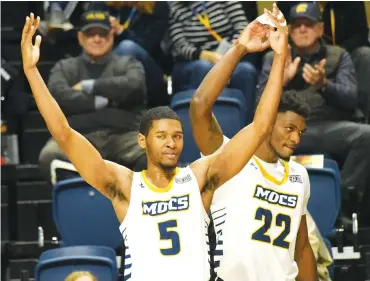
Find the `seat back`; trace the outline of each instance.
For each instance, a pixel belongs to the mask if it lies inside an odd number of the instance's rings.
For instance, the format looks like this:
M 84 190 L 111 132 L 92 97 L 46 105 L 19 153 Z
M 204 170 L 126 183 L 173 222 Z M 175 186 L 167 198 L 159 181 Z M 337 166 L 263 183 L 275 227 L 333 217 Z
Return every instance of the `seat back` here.
M 98 280 L 115 281 L 117 280 L 118 274 L 115 253 L 113 249 L 107 247 L 93 246 L 74 246 L 72 247 L 65 247 L 46 251 L 41 254 L 38 265 L 35 270 L 35 281 L 64 281 L 69 274 L 75 271 L 90 271 Z
M 332 159 L 328 158 L 324 158 L 324 168 L 327 168 L 333 170 L 338 181 L 337 190 L 337 191 L 339 198 L 339 210 L 341 206 L 342 191 L 341 188 L 341 182 L 340 169 L 336 161 Z
M 334 228 L 334 225 L 340 209 L 340 191 L 339 180 L 336 174 L 332 169 L 326 168 L 321 169 L 315 168 L 307 168 L 310 181 L 311 193 L 308 204 L 308 208 L 317 226 L 323 237 L 327 237 L 331 235 Z
M 223 134 L 230 138 L 232 137 L 245 126 L 245 118 L 246 114 L 245 109 L 245 100 L 243 95 L 239 90 L 233 89 L 224 89 L 222 93 L 216 102 L 213 108 L 213 112 L 217 119 L 223 131 Z M 200 152 L 194 140 L 189 114 L 190 102 L 196 90 L 188 90 L 181 92 L 175 94 L 171 102 L 171 107 L 180 117 L 182 124 L 184 136 L 184 149 L 180 159 L 181 162 L 185 163 L 189 163 L 194 161 L 200 157 Z
M 63 241 L 63 245 L 67 246 L 84 245 L 98 245 L 110 247 L 114 249 L 120 248 L 123 242 L 122 236 L 119 230 L 119 223 L 111 203 L 106 197 L 86 183 L 82 178 L 62 180 L 55 185 L 53 191 L 53 213 L 54 221 Z

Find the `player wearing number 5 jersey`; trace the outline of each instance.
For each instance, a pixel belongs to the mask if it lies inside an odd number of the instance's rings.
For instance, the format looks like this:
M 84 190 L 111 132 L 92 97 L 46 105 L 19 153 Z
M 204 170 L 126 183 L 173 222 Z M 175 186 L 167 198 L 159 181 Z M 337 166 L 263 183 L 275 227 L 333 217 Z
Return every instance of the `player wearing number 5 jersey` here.
M 307 107 L 299 101 L 294 92 L 288 92 L 282 95 L 275 123 L 264 142 L 256 142 L 253 135 L 239 148 L 242 150 L 248 147 L 257 152 L 240 173 L 229 181 L 215 192 L 211 208 L 217 239 L 214 255 L 215 268 L 217 272 L 217 280 L 232 281 L 317 281 L 315 259 L 308 238 L 306 219 L 306 211 L 309 194 L 309 181 L 305 168 L 289 160 L 295 147 L 299 143 L 301 134 L 305 129 L 305 117 L 307 113 Z M 228 59 L 218 76 L 208 76 L 207 83 L 203 83 L 194 96 L 191 111 L 192 128 L 196 142 L 203 155 L 212 155 L 217 151 L 222 151 L 229 140 L 224 137 L 216 119 L 212 114 L 212 107 L 228 79 L 220 79 L 220 75 L 226 75 L 232 66 L 233 58 L 230 52 Z M 270 43 L 274 53 L 274 59 L 268 83 L 262 95 L 266 95 L 271 92 L 282 91 L 284 68 L 280 63 L 281 59 L 285 63 L 288 47 L 286 42 L 270 39 Z M 255 119 L 262 109 L 264 115 L 271 113 L 261 108 L 262 99 L 257 107 Z M 277 16 L 280 12 L 275 5 L 273 12 Z M 283 29 L 285 23 L 277 28 Z M 278 16 L 284 23 L 284 17 Z M 280 36 L 285 37 L 283 31 Z
M 262 98 L 261 109 L 257 115 L 255 125 L 242 130 L 226 145 L 222 152 L 199 160 L 182 169 L 177 168 L 178 160 L 183 148 L 183 136 L 181 123 L 175 112 L 167 107 L 154 108 L 146 112 L 141 121 L 138 143 L 145 150 L 148 162 L 147 170 L 137 173 L 117 164 L 104 160 L 90 142 L 70 127 L 62 111 L 49 92 L 36 66 L 40 55 L 41 36 L 37 36 L 33 45 L 32 38 L 39 25 L 40 19 L 31 14 L 26 20 L 22 35 L 21 47 L 24 72 L 29 82 L 38 107 L 53 137 L 80 174 L 88 183 L 110 199 L 118 219 L 121 224 L 120 229 L 127 245 L 124 279 L 134 281 L 152 280 L 157 281 L 208 281 L 210 274 L 207 239 L 208 214 L 214 190 L 241 171 L 254 153 L 253 147 L 243 147 L 244 142 L 251 139 L 256 143 L 262 142 L 275 118 L 281 91 L 272 92 Z M 276 31 L 255 21 L 246 28 L 230 51 L 236 57 L 235 64 L 247 53 L 261 51 L 270 46 L 270 41 L 266 38 L 275 36 Z M 225 63 L 223 58 L 211 72 L 219 72 Z M 93 37 L 98 39 L 96 44 L 107 38 L 98 34 Z M 267 16 L 276 21 L 273 15 L 266 12 Z M 279 64 L 282 69 L 285 60 L 281 60 Z

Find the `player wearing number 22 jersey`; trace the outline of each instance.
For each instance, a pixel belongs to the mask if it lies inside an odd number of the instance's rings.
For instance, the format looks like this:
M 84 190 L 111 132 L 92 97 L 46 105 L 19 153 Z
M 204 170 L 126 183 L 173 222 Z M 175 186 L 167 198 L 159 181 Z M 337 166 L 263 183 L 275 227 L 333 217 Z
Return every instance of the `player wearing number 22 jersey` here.
M 243 129 L 254 131 L 250 138 L 239 147 L 240 151 L 248 147 L 255 152 L 241 172 L 216 191 L 213 198 L 211 209 L 216 236 L 216 249 L 212 249 L 217 281 L 317 281 L 317 272 L 315 258 L 309 242 L 306 219 L 306 210 L 310 192 L 308 177 L 305 168 L 289 160 L 306 127 L 305 119 L 309 116 L 308 107 L 299 97 L 295 91 L 287 91 L 282 94 L 285 65 L 288 53 L 287 30 L 284 17 L 274 3 L 273 13 L 278 16 L 280 22 L 274 22 L 277 32 L 269 35 L 269 40 L 274 53 L 274 57 L 268 81 L 258 104 L 253 122 Z M 225 78 L 235 66 L 235 59 L 229 53 L 222 58 L 228 61 L 223 64 L 217 63 L 221 70 L 213 77 L 207 77 L 193 97 L 189 111 L 194 138 L 201 153 L 208 156 L 223 153 L 229 142 L 223 135 L 221 128 L 212 112 L 212 108 L 228 82 Z M 261 106 L 272 101 L 266 96 L 279 93 L 282 97 L 277 107 L 270 107 L 277 115 L 263 140 L 256 138 L 264 129 L 263 123 L 259 123 L 257 116 L 272 113 Z M 224 129 L 230 134 L 239 121 L 235 115 L 235 124 L 223 124 Z M 297 59 L 294 67 L 298 67 L 299 60 Z M 226 170 L 232 167 L 224 165 Z M 238 154 L 234 160 L 238 160 Z
M 308 110 L 293 91 L 288 91 L 282 95 L 274 128 L 267 139 L 260 145 L 255 154 L 239 174 L 234 177 L 215 192 L 212 203 L 211 209 L 216 235 L 216 248 L 214 252 L 214 265 L 218 280 L 231 281 L 235 280 L 250 281 L 291 281 L 300 280 L 316 281 L 317 273 L 315 259 L 309 242 L 306 219 L 307 205 L 310 193 L 309 180 L 306 169 L 301 165 L 289 160 L 305 129 L 305 118 Z M 203 153 L 213 153 L 217 150 L 222 151 L 229 140 L 223 136 L 219 127 L 206 142 L 207 136 L 196 137 Z M 212 115 L 204 120 L 213 122 L 210 127 L 217 128 L 217 121 Z M 249 142 L 244 143 L 248 146 Z
M 235 177 L 215 192 L 211 209 L 217 236 L 217 241 L 214 259 L 218 276 L 224 280 L 287 281 L 294 281 L 298 273 L 298 268 L 294 258 L 297 235 L 302 217 L 307 211 L 307 204 L 310 192 L 309 181 L 306 169 L 293 161 L 280 160 L 275 163 L 267 163 L 254 156 L 242 171 Z M 228 142 L 226 137 L 224 143 Z

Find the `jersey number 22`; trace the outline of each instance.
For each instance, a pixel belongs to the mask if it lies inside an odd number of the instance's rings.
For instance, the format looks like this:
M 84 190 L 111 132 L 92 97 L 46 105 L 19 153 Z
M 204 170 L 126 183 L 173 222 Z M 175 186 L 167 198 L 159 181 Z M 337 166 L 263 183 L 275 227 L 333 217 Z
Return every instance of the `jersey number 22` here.
M 272 213 L 270 210 L 259 207 L 256 212 L 255 219 L 257 220 L 264 221 L 264 225 L 260 228 L 252 235 L 252 239 L 255 240 L 268 243 L 271 243 L 271 239 L 269 235 L 266 235 L 266 232 L 270 229 L 272 222 Z M 276 226 L 281 227 L 284 225 L 284 229 L 278 237 L 273 240 L 273 245 L 276 246 L 288 249 L 290 243 L 284 240 L 289 235 L 291 226 L 291 219 L 289 216 L 282 214 L 278 214 L 275 220 Z

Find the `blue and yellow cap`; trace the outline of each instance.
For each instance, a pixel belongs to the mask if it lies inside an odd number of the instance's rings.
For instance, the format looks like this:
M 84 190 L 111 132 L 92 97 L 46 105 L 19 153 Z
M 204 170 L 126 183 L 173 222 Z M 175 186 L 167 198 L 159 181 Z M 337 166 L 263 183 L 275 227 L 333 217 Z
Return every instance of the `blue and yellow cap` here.
M 303 2 L 301 3 L 296 5 L 291 8 L 290 13 L 290 22 L 294 22 L 295 19 L 300 18 L 306 18 L 315 22 L 317 22 L 321 21 L 321 15 L 320 10 L 317 4 L 316 3 L 308 2 Z
M 81 31 L 84 32 L 88 29 L 94 27 L 98 27 L 106 30 L 110 30 L 111 26 L 109 18 L 109 13 L 108 13 L 104 11 L 91 11 L 84 13 L 81 17 Z

